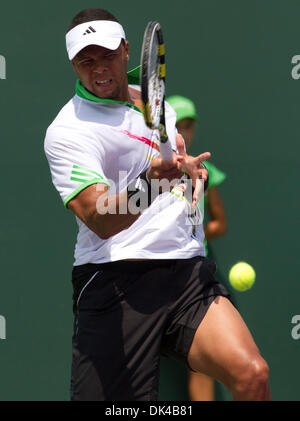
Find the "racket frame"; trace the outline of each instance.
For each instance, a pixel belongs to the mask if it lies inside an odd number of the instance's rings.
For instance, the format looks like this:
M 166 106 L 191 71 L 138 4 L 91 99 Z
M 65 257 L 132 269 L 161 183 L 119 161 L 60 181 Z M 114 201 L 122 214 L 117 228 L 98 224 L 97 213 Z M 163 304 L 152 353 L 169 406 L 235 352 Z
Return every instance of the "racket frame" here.
M 145 29 L 141 55 L 141 71 L 140 75 L 141 83 L 141 96 L 145 123 L 150 129 L 159 131 L 160 137 L 161 149 L 164 150 L 163 159 L 172 159 L 172 150 L 166 130 L 165 121 L 165 77 L 166 73 L 165 60 L 165 48 L 161 26 L 157 21 L 150 21 Z M 158 37 L 156 40 L 158 44 L 157 59 L 158 66 L 156 74 L 163 93 L 160 106 L 159 115 L 159 121 L 156 125 L 153 121 L 150 102 L 149 87 L 149 66 L 151 55 L 151 50 L 154 37 Z

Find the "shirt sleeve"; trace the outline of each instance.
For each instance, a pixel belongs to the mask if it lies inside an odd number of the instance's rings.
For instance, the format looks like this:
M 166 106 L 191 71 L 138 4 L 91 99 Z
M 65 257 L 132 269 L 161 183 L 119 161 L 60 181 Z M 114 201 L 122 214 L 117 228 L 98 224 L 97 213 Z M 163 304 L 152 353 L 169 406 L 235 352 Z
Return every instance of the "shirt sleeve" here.
M 67 207 L 68 202 L 81 192 L 85 188 L 93 184 L 100 183 L 110 186 L 109 182 L 104 174 L 103 167 L 104 154 L 99 143 L 94 140 L 92 133 L 85 131 L 84 133 L 77 129 L 54 127 L 50 126 L 47 131 L 44 144 L 44 149 L 49 165 L 53 184 L 58 191 L 63 201 L 65 207 Z

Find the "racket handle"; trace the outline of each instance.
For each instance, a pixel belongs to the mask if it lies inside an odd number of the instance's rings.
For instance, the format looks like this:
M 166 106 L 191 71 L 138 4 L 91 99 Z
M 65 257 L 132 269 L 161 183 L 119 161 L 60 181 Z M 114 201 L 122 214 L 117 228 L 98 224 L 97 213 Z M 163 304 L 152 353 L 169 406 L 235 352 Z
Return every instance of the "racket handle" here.
M 173 152 L 170 141 L 168 139 L 168 141 L 164 143 L 160 142 L 160 152 L 163 160 L 172 160 L 173 154 Z
M 173 153 L 170 141 L 169 141 L 165 126 L 164 124 L 160 124 L 159 128 L 160 140 L 160 152 L 163 160 L 172 160 L 173 154 Z

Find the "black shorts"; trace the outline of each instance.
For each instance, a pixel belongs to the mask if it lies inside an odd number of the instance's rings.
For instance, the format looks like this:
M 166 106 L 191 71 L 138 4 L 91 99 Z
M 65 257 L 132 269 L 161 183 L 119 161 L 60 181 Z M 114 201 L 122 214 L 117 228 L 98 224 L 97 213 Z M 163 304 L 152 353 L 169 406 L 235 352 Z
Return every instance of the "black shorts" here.
M 187 364 L 187 356 L 196 330 L 213 300 L 220 295 L 230 297 L 224 286 L 217 282 L 214 277 L 216 266 L 212 260 L 202 257 L 196 257 L 191 259 L 143 261 L 123 261 L 101 264 L 90 264 L 74 267 L 73 272 L 74 304 L 73 308 L 75 316 L 74 324 L 71 387 L 71 400 L 142 401 L 157 400 L 158 390 L 160 355 L 172 357 Z

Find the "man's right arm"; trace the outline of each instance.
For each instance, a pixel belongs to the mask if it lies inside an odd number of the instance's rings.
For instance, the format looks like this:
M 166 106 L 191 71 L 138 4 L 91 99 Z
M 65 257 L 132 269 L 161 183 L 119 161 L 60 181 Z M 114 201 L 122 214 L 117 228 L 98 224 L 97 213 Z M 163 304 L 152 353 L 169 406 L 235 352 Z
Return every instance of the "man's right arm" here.
M 141 213 L 139 209 L 131 205 L 128 198 L 127 189 L 115 195 L 108 195 L 108 186 L 105 184 L 97 183 L 89 186 L 84 189 L 77 195 L 68 202 L 67 207 L 93 231 L 102 239 L 107 239 L 130 227 L 139 217 Z M 177 155 L 174 153 L 172 161 L 162 161 L 161 156 L 152 160 L 150 166 L 147 171 L 147 178 L 150 182 L 153 178 L 160 180 L 165 178 L 170 181 L 181 178 L 182 172 Z M 181 165 L 187 172 L 191 176 L 195 179 L 198 178 L 203 169 L 199 168 L 199 162 L 208 158 L 211 154 L 205 153 L 196 158 L 190 157 L 181 151 Z
M 141 209 L 146 208 L 135 205 L 135 200 L 131 200 L 132 193 L 135 194 L 135 190 L 131 191 L 126 189 L 117 194 L 109 194 L 109 187 L 105 184 L 98 183 L 91 185 L 84 189 L 77 195 L 68 202 L 67 207 L 80 219 L 86 224 L 88 228 L 98 235 L 101 239 L 106 239 L 128 228 L 138 219 L 141 214 Z M 139 193 L 144 195 L 144 200 L 140 201 L 146 203 L 146 207 L 150 205 L 149 197 L 148 193 L 151 189 L 149 181 L 153 179 L 166 179 L 170 181 L 181 177 L 182 173 L 178 165 L 176 154 L 174 153 L 173 161 L 167 162 L 163 162 L 160 156 L 152 160 L 151 164 L 147 171 L 147 176 L 143 173 L 144 182 L 148 184 L 145 191 Z M 134 179 L 133 184 L 136 184 Z
M 128 205 L 128 198 L 126 190 L 116 195 L 108 195 L 108 187 L 104 184 L 93 184 L 83 190 L 68 203 L 67 207 L 80 219 L 87 225 L 87 227 L 101 238 L 106 239 L 128 228 L 137 220 L 140 215 L 140 211 L 134 214 L 130 212 Z

